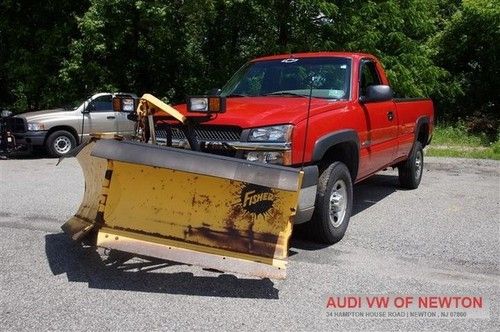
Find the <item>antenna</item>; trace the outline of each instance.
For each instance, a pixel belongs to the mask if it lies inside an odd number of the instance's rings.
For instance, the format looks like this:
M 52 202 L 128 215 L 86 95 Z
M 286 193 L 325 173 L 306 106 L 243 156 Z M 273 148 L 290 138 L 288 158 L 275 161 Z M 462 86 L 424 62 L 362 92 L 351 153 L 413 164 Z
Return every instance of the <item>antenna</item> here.
M 314 75 L 311 75 L 310 81 L 309 92 L 308 101 L 307 114 L 305 131 L 303 144 L 303 148 L 301 166 L 301 170 L 303 170 L 304 166 L 305 155 L 307 140 L 309 128 L 309 122 L 311 106 L 312 94 L 313 85 L 314 79 Z

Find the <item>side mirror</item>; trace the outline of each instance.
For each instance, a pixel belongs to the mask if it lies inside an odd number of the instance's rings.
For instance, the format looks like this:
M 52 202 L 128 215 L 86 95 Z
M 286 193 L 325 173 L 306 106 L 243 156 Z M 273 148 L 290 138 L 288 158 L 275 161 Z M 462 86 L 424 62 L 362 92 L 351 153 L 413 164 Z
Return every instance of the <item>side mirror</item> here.
M 386 85 L 371 85 L 367 87 L 365 96 L 360 96 L 359 100 L 361 103 L 376 102 L 388 101 L 392 99 L 393 97 L 393 92 L 390 86 Z
M 218 96 L 191 96 L 193 97 L 188 97 L 187 102 L 187 106 L 188 112 L 203 113 L 209 114 L 212 113 L 224 113 L 226 109 L 226 98 Z
M 96 110 L 95 106 L 91 101 L 82 111 L 83 114 L 87 114 Z

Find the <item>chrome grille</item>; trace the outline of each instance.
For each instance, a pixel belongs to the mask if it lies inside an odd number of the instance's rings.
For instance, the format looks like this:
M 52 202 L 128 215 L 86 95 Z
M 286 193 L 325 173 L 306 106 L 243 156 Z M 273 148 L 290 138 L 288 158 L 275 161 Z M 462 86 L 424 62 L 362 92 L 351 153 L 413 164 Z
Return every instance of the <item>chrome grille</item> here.
M 231 126 L 201 126 L 194 129 L 198 140 L 203 141 L 240 141 L 241 130 L 240 128 Z M 176 127 L 172 127 L 172 139 L 177 140 L 182 139 L 186 139 L 184 132 L 180 128 Z M 166 127 L 162 126 L 158 126 L 155 132 L 157 138 L 162 139 L 167 139 L 167 134 Z

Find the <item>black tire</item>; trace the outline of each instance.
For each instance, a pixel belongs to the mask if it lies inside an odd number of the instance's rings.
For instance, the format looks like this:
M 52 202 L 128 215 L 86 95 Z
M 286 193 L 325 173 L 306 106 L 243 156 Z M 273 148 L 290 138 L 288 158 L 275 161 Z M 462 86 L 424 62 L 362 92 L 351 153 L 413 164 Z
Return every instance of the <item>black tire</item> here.
M 70 151 L 76 147 L 76 140 L 72 134 L 68 132 L 63 130 L 59 130 L 54 132 L 50 134 L 46 141 L 45 146 L 49 154 L 53 157 L 60 157 L 66 155 Z
M 309 233 L 313 240 L 323 243 L 330 244 L 336 243 L 342 239 L 347 229 L 352 211 L 353 201 L 353 186 L 350 173 L 346 165 L 341 162 L 334 162 L 322 172 L 319 178 L 316 198 L 315 209 L 312 220 L 309 223 Z M 340 205 L 334 205 L 339 203 L 341 199 L 344 213 L 340 213 L 334 210 Z M 334 198 L 334 191 L 336 194 Z
M 422 144 L 418 141 L 416 141 L 413 147 L 409 157 L 406 161 L 402 162 L 398 167 L 399 179 L 401 187 L 408 189 L 414 189 L 418 188 L 422 178 L 424 162 L 424 158 Z

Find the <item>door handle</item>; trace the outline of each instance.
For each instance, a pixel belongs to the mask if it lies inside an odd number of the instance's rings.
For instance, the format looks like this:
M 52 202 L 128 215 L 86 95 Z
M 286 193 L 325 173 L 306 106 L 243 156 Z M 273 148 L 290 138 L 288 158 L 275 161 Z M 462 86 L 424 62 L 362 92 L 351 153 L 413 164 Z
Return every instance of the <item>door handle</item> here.
M 394 118 L 394 113 L 393 111 L 389 111 L 387 114 L 387 117 L 389 121 L 392 121 Z
M 107 116 L 107 119 L 115 119 L 115 116 Z

